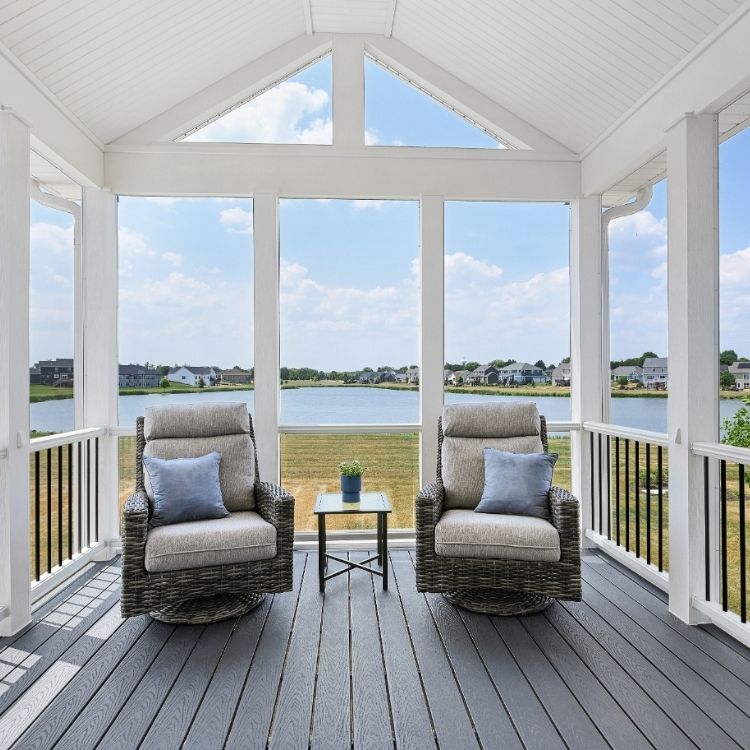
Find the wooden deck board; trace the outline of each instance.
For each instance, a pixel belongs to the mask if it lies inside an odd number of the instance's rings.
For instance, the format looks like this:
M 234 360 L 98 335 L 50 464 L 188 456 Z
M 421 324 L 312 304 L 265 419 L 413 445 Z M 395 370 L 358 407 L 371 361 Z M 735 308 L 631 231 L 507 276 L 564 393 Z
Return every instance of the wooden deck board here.
M 294 592 L 270 597 L 245 617 L 207 626 L 169 626 L 142 616 L 123 621 L 119 618 L 117 566 L 98 565 L 43 604 L 34 622 L 16 637 L 0 640 L 0 750 L 63 748 L 303 748 L 371 750 L 398 748 L 627 748 L 631 747 L 737 749 L 750 737 L 750 652 L 712 629 L 687 627 L 670 616 L 663 595 L 599 553 L 584 556 L 584 602 L 556 603 L 543 614 L 522 618 L 492 618 L 454 609 L 439 595 L 421 595 L 415 590 L 413 557 L 406 551 L 392 551 L 390 591 L 382 591 L 382 580 L 358 569 L 328 581 L 326 595 L 319 594 L 315 553 L 295 552 Z M 350 552 L 350 559 L 364 559 L 366 551 Z

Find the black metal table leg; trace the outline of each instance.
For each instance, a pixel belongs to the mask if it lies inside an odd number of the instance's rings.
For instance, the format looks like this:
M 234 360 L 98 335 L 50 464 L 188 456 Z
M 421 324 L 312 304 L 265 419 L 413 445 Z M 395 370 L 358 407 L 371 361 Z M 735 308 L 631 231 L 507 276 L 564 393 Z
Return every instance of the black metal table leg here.
M 326 556 L 326 540 L 325 513 L 318 514 L 318 528 L 319 580 L 319 588 L 320 592 L 325 592 L 325 578 Z
M 377 564 L 381 567 L 383 563 L 382 548 L 382 514 L 377 512 L 377 530 L 376 534 L 377 548 L 377 556 L 378 554 Z
M 381 526 L 382 571 L 383 579 L 383 590 L 388 591 L 388 560 L 387 537 L 388 518 L 386 513 L 382 513 L 378 516 L 382 517 Z

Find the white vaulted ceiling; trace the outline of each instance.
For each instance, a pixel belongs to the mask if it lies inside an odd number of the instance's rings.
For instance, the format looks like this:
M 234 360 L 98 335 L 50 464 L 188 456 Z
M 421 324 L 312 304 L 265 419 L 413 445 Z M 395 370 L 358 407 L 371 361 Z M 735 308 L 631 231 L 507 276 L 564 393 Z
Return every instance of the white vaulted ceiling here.
M 739 0 L 423 0 L 93 0 L 0 0 L 0 51 L 101 142 L 107 144 L 280 45 L 305 33 L 340 33 L 389 34 L 576 153 L 583 152 L 694 53 L 745 3 Z

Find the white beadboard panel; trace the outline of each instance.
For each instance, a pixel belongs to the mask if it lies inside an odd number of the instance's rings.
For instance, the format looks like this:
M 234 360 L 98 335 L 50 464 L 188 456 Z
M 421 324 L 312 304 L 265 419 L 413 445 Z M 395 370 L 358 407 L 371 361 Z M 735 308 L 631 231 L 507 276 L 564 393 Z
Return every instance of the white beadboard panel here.
M 387 16 L 391 6 L 390 0 L 310 0 L 313 32 L 383 34 Z
M 750 126 L 750 92 L 748 92 L 719 113 L 718 120 L 719 136 L 722 141 L 727 139 L 749 126 Z
M 398 0 L 393 36 L 578 153 L 583 150 L 665 76 L 741 4 L 741 0 L 672 0 L 668 3 L 654 3 L 648 0 L 500 0 L 490 3 L 485 0 Z
M 650 160 L 610 189 L 602 197 L 603 207 L 609 207 L 624 204 L 631 200 L 639 189 L 649 184 L 654 184 L 666 176 L 666 151 L 662 151 Z
M 0 10 L 0 41 L 76 116 L 105 143 L 109 142 L 290 39 L 305 33 L 302 0 L 211 0 L 107 0 L 31 0 L 4 4 Z
M 81 187 L 59 169 L 32 149 L 30 153 L 30 170 L 32 178 L 40 183 L 44 190 L 70 200 L 81 201 Z

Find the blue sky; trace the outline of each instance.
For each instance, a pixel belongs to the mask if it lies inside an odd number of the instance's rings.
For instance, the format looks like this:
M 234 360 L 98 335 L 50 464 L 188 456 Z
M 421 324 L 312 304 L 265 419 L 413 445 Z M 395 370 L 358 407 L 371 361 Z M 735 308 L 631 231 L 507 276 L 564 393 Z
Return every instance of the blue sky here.
M 409 365 L 417 362 L 418 320 L 419 207 L 417 202 L 285 200 L 280 205 L 281 339 L 282 365 L 335 369 Z M 252 201 L 248 199 L 120 198 L 120 361 L 250 366 L 253 346 Z M 568 207 L 561 204 L 450 203 L 446 203 L 446 358 L 451 361 L 509 358 L 556 363 L 569 353 Z M 613 222 L 610 235 L 612 358 L 624 358 L 650 350 L 667 355 L 666 280 L 666 182 L 656 185 L 651 205 L 639 214 Z M 326 58 L 191 137 L 220 140 L 313 143 L 331 142 L 331 59 Z M 750 220 L 747 209 L 747 176 L 750 172 L 750 128 L 721 146 L 722 347 L 750 356 L 748 313 L 750 309 Z M 366 141 L 372 145 L 456 145 L 497 148 L 496 142 L 374 63 L 366 61 Z M 70 356 L 72 349 L 72 222 L 67 215 L 32 204 L 32 359 Z

